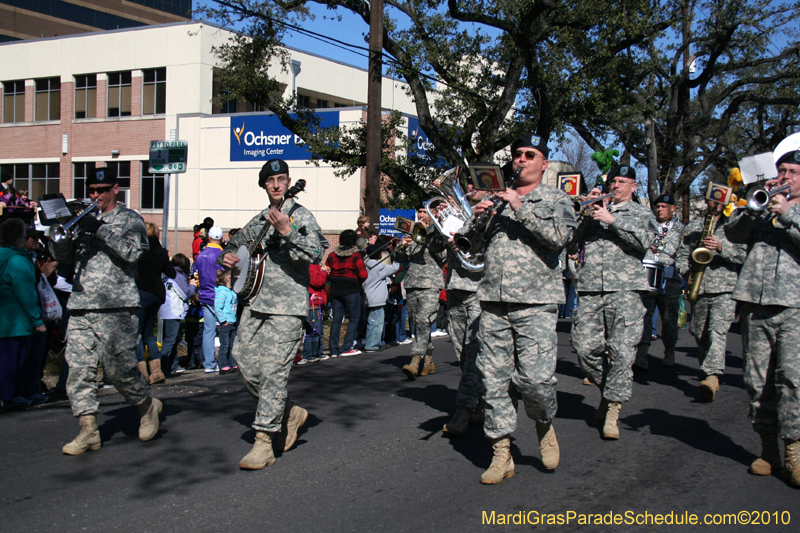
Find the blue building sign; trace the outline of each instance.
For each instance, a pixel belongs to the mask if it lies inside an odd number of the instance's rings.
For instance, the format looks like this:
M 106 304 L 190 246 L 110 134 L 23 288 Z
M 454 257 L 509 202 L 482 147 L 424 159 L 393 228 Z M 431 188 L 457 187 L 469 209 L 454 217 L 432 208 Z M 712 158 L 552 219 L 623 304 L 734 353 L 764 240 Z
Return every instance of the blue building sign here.
M 283 126 L 277 116 L 272 114 L 259 114 L 255 115 L 231 116 L 230 121 L 230 161 L 265 161 L 277 158 L 287 160 L 309 160 L 310 152 L 302 139 Z M 324 112 L 319 114 L 321 121 L 320 126 L 324 128 L 339 126 L 339 112 Z
M 395 222 L 397 215 L 415 221 L 416 213 L 415 209 L 401 210 L 380 209 L 379 232 L 380 235 L 401 236 L 402 233 L 394 229 Z

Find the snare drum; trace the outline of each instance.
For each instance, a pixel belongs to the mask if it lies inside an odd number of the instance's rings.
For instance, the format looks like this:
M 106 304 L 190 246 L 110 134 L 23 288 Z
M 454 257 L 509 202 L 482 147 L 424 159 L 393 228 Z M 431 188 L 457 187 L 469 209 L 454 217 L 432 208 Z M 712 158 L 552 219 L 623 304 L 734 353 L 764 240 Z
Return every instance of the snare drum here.
M 659 262 L 648 260 L 643 260 L 642 262 L 647 278 L 649 291 L 653 293 L 663 293 L 664 277 L 664 273 L 665 265 Z

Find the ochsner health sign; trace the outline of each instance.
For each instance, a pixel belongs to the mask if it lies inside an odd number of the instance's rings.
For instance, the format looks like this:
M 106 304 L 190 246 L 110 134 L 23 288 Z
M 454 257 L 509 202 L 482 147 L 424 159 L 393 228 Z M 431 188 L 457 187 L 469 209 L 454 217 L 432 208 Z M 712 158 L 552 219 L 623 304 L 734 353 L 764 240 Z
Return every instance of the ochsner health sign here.
M 276 115 L 268 114 L 236 116 L 230 118 L 230 161 L 264 161 L 275 158 L 287 160 L 308 160 L 310 153 L 302 139 L 283 126 Z M 339 112 L 324 112 L 319 114 L 322 128 L 339 126 Z

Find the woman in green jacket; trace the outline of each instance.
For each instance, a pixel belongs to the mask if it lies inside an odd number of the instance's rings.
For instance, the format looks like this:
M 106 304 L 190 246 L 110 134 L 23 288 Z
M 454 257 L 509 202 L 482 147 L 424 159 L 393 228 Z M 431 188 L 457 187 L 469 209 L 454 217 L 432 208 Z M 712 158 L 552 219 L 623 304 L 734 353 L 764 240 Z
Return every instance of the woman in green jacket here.
M 0 378 L 0 403 L 10 400 L 14 397 L 17 374 L 22 371 L 23 364 L 29 348 L 32 334 L 36 331 L 44 332 L 45 328 L 41 315 L 33 262 L 30 253 L 24 249 L 26 239 L 24 222 L 19 219 L 10 219 L 0 224 L 0 311 Z

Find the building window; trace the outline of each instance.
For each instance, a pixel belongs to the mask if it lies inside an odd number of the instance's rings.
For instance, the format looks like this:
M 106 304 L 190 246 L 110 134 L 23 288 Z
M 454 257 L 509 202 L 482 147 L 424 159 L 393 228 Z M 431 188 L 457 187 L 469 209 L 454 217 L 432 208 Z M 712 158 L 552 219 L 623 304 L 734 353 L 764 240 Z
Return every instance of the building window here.
M 297 107 L 300 108 L 304 108 L 306 109 L 310 108 L 310 100 L 309 96 L 305 95 L 302 95 L 298 94 L 297 97 Z
M 323 99 L 319 99 L 319 97 L 316 101 L 316 108 L 327 108 L 328 106 L 328 101 Z
M 143 70 L 143 115 L 162 114 L 166 113 L 166 68 L 159 68 L 155 69 Z
M 25 119 L 25 84 L 23 80 L 12 81 L 4 82 L 4 102 L 3 123 L 23 122 Z
M 163 209 L 164 203 L 164 174 L 149 174 L 149 161 L 141 161 L 141 209 Z
M 106 162 L 106 167 L 114 170 L 117 174 L 120 190 L 117 196 L 119 202 L 127 204 L 127 193 L 130 189 L 131 163 L 130 161 L 120 161 L 118 162 Z
M 88 163 L 73 163 L 73 197 L 79 199 L 88 198 L 88 192 L 86 188 L 86 179 L 88 171 L 95 168 L 95 163 L 90 162 Z
M 340 108 L 349 107 L 346 104 L 336 103 L 334 103 L 334 107 L 336 108 Z
M 60 78 L 53 78 L 41 79 L 35 80 L 35 121 L 60 120 Z
M 124 72 L 108 73 L 108 117 L 131 116 L 131 71 Z
M 75 119 L 96 118 L 96 110 L 97 74 L 90 74 L 88 75 L 80 75 L 75 77 Z
M 43 163 L 29 164 L 25 163 L 18 164 L 0 165 L 0 172 L 4 174 L 9 173 L 13 175 L 14 179 L 13 187 L 18 191 L 26 191 L 30 199 L 35 200 L 41 195 L 59 193 L 59 185 L 60 163 Z

